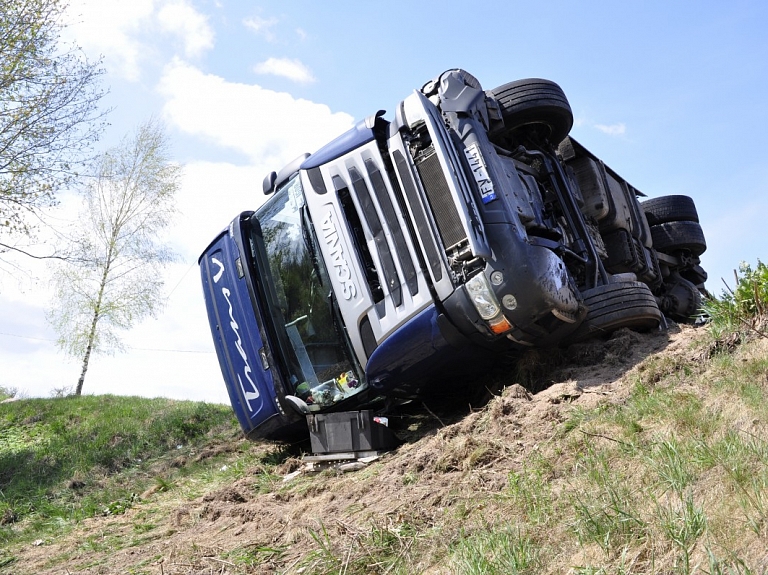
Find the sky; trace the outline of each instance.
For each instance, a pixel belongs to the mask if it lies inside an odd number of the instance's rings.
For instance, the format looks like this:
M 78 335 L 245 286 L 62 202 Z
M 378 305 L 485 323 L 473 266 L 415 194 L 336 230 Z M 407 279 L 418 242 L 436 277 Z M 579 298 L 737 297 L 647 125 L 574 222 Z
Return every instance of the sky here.
M 166 238 L 181 258 L 166 271 L 167 306 L 157 318 L 149 318 L 124 334 L 125 353 L 92 357 L 83 392 L 228 402 L 206 318 L 197 260 L 208 243 L 238 214 L 262 204 L 261 182 L 268 172 L 279 169 L 301 153 L 311 152 L 377 110 L 386 109 L 390 119 L 399 101 L 448 68 L 465 68 L 488 90 L 519 78 L 540 77 L 558 82 L 567 95 L 576 119 L 571 135 L 648 197 L 683 193 L 694 198 L 709 247 L 701 262 L 709 274 L 708 289 L 720 294 L 741 261 L 768 260 L 768 166 L 763 131 L 768 125 L 768 4 L 762 0 L 694 3 L 645 0 L 614 2 L 552 0 L 536 4 L 514 0 L 496 3 L 375 1 L 109 0 L 71 0 L 64 39 L 76 42 L 92 60 L 103 57 L 109 125 L 98 147 L 105 150 L 152 116 L 164 122 L 174 158 L 185 167 L 176 215 Z M 0 274 L 0 385 L 28 397 L 46 397 L 76 384 L 81 365 L 58 350 L 44 313 L 52 304 L 46 267 L 21 258 L 13 263 L 26 271 Z M 49 222 L 64 224 L 78 203 L 75 192 L 61 195 L 62 206 L 49 214 Z

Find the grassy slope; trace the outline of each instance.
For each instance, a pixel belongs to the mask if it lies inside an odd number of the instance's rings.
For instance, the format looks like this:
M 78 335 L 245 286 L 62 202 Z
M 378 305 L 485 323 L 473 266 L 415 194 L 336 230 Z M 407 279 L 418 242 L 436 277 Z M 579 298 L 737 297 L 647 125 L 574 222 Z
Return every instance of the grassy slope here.
M 706 340 L 648 357 L 606 388 L 603 401 L 584 402 L 577 394 L 530 400 L 512 388 L 463 420 L 408 445 L 362 472 L 341 476 L 326 473 L 282 483 L 288 453 L 271 446 L 242 442 L 228 408 L 192 403 L 105 396 L 23 401 L 0 405 L 0 573 L 26 573 L 38 542 L 42 555 L 54 537 L 76 536 L 46 557 L 46 568 L 75 572 L 196 573 L 212 566 L 220 573 L 304 572 L 309 573 L 581 573 L 766 573 L 768 560 L 768 340 L 760 338 L 724 351 Z M 286 533 L 229 539 L 228 547 L 196 553 L 224 529 L 211 505 L 219 501 L 241 514 L 266 514 L 272 505 L 277 515 L 297 518 Z M 183 529 L 167 519 L 175 511 L 195 509 L 194 528 L 199 533 L 174 571 L 155 543 L 178 536 Z M 302 524 L 300 508 L 337 509 L 313 529 Z M 131 548 L 132 568 L 107 571 L 109 556 Z M 396 514 L 375 506 L 376 491 L 406 502 Z M 342 505 L 334 495 L 346 492 L 353 501 Z M 440 501 L 424 511 L 428 496 Z
M 154 485 L 161 485 L 168 466 L 183 453 L 188 453 L 224 438 L 231 440 L 237 431 L 228 407 L 170 400 L 111 396 L 84 396 L 50 399 L 25 399 L 0 405 L 0 544 L 39 539 L 50 528 L 71 525 L 87 517 L 119 512 L 130 506 L 136 495 Z

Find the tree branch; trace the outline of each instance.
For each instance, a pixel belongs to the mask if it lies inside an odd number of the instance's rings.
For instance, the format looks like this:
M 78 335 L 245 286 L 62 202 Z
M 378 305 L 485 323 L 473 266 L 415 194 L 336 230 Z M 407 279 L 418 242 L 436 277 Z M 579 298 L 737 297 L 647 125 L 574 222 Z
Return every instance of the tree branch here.
M 0 247 L 9 250 L 15 251 L 32 258 L 40 260 L 53 259 L 64 261 L 68 262 L 77 261 L 75 258 L 71 258 L 66 256 L 55 255 L 41 256 L 35 255 L 28 252 L 19 248 L 5 244 L 0 242 Z

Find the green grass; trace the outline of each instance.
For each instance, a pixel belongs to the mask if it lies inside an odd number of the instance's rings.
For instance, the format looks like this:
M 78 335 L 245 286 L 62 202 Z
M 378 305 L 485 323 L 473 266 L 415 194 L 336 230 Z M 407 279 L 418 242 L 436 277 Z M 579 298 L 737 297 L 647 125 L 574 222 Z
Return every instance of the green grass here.
M 512 505 L 521 513 L 527 524 L 532 526 L 548 524 L 552 519 L 554 508 L 552 496 L 544 467 L 545 462 L 541 460 L 534 460 L 519 472 L 512 472 L 508 478 L 509 485 L 507 491 L 503 496 L 508 498 Z
M 420 539 L 426 536 L 421 529 L 406 521 L 394 523 L 383 521 L 373 521 L 363 529 L 346 532 L 343 538 L 334 538 L 323 523 L 318 529 L 310 530 L 311 539 L 314 545 L 299 563 L 301 571 L 318 575 L 334 575 L 341 573 L 348 575 L 367 575 L 373 573 L 381 573 L 409 575 L 412 571 Z
M 735 332 L 760 331 L 761 320 L 768 316 L 768 266 L 759 260 L 754 267 L 744 261 L 740 264 L 738 273 L 735 271 L 735 283 L 733 288 L 726 285 L 726 289 L 722 291 L 720 297 L 711 297 L 704 303 L 703 311 L 710 321 L 710 330 L 716 339 Z
M 237 428 L 229 407 L 201 403 L 113 396 L 83 396 L 51 399 L 28 399 L 0 405 L 0 543 L 8 543 L 23 537 L 38 537 L 41 531 L 96 515 L 118 515 L 134 505 L 138 494 L 153 485 L 157 491 L 172 489 L 174 483 L 162 474 L 173 468 L 169 460 L 211 440 L 211 435 L 217 432 L 231 439 Z
M 533 575 L 539 573 L 542 567 L 540 559 L 542 546 L 533 537 L 521 531 L 520 527 L 506 526 L 496 526 L 462 536 L 451 549 L 450 562 L 451 573 L 459 573 L 467 575 Z

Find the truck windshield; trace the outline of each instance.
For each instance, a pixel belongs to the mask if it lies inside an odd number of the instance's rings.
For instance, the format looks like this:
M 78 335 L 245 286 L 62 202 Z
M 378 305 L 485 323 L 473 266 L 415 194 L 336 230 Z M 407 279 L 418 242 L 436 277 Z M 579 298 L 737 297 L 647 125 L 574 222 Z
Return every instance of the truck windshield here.
M 340 321 L 326 267 L 319 254 L 305 205 L 302 187 L 298 175 L 277 191 L 274 196 L 254 214 L 260 225 L 252 228 L 250 241 L 252 253 L 261 255 L 267 261 L 257 263 L 255 269 L 260 270 L 260 281 L 269 306 L 284 368 L 288 370 L 289 383 L 295 395 L 304 400 L 313 412 L 332 405 L 363 390 L 366 386 L 356 362 L 352 358 L 349 344 Z M 261 236 L 256 230 L 261 227 Z

